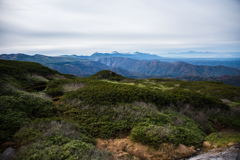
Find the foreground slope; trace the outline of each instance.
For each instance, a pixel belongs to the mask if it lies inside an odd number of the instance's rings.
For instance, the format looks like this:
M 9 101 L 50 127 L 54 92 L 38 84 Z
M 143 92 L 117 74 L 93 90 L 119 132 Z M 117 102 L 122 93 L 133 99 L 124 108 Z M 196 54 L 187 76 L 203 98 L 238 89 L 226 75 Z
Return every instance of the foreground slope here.
M 0 97 L 0 152 L 4 151 L 7 148 L 14 152 L 10 153 L 0 153 L 0 159 L 68 159 L 66 158 L 75 159 L 113 159 L 112 155 L 107 152 L 99 150 L 95 147 L 96 142 L 89 134 L 76 123 L 66 121 L 60 118 L 54 118 L 56 115 L 56 110 L 53 102 L 49 96 L 45 92 L 48 83 L 54 80 L 65 79 L 70 78 L 74 80 L 75 76 L 69 75 L 65 75 L 41 65 L 37 63 L 1 60 L 0 67 L 0 84 L 1 88 Z M 16 148 L 17 152 L 12 149 L 11 147 Z
M 240 91 L 239 87 L 234 87 L 218 82 L 189 82 L 177 80 L 163 79 L 130 79 L 117 74 L 108 70 L 104 70 L 89 77 L 83 78 L 75 78 L 71 77 L 62 79 L 54 79 L 47 81 L 47 87 L 44 92 L 57 101 L 51 103 L 49 110 L 35 110 L 32 112 L 27 110 L 28 104 L 35 104 L 27 98 L 24 104 L 19 103 L 22 114 L 29 114 L 28 119 L 15 130 L 11 130 L 11 134 L 14 134 L 14 142 L 19 149 L 16 159 L 34 158 L 38 159 L 56 157 L 60 159 L 65 159 L 69 158 L 76 159 L 133 159 L 137 157 L 144 159 L 161 159 L 163 153 L 167 159 L 173 156 L 177 158 L 185 157 L 190 155 L 178 154 L 173 148 L 184 146 L 193 149 L 191 146 L 200 147 L 202 143 L 208 136 L 220 131 L 231 128 L 237 132 L 240 128 L 240 115 L 238 110 L 234 110 L 232 103 L 238 107 Z M 140 144 L 136 146 L 145 146 L 146 150 L 142 153 L 151 151 L 152 155 L 147 157 L 136 152 L 126 151 L 130 148 L 121 149 L 126 155 L 116 156 L 117 150 L 110 150 L 112 153 L 100 150 L 95 147 L 96 143 L 102 142 L 111 144 L 113 138 L 115 143 L 118 138 L 126 139 L 129 143 Z M 4 106 L 5 103 L 1 104 L 1 108 L 7 108 L 8 120 L 11 120 L 10 113 L 16 114 L 13 108 L 19 108 L 14 105 L 20 94 L 14 95 L 8 95 L 4 94 L 1 96 L 10 106 Z M 217 92 L 220 88 L 224 89 L 226 93 Z M 231 142 L 239 142 L 240 138 L 236 138 Z M 24 92 L 24 96 L 34 94 Z M 9 140 L 13 140 L 10 136 L 5 136 Z M 50 99 L 45 97 L 49 103 Z M 45 107 L 46 102 L 42 101 Z M 11 122 L 15 122 L 14 118 Z
M 37 63 L 29 62 L 25 62 L 5 60 L 0 60 L 0 85 L 1 89 L 0 94 L 0 107 L 1 105 L 0 119 L 1 123 L 0 124 L 1 131 L 0 132 L 0 142 L 10 140 L 12 135 L 21 127 L 29 122 L 33 119 L 43 117 L 50 117 L 54 115 L 54 107 L 53 103 L 46 95 L 42 93 L 27 92 L 25 91 L 43 90 L 46 86 L 49 81 L 55 79 L 59 79 L 70 77 L 74 77 L 70 75 L 65 75 L 58 72 L 50 69 L 44 66 Z

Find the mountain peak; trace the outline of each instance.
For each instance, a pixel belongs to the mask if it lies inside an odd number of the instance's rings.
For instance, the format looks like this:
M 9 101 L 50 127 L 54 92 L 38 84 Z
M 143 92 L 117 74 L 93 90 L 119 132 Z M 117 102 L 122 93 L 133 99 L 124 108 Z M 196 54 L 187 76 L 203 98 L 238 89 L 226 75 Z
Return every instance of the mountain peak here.
M 112 51 L 114 52 L 111 52 L 111 54 L 120 54 L 120 53 L 116 51 Z
M 122 57 L 135 59 L 142 60 L 150 60 L 159 59 L 163 58 L 157 55 L 153 55 L 148 53 L 134 52 L 133 54 L 127 53 L 120 53 L 116 51 L 114 51 L 110 53 L 102 53 L 96 52 L 89 57 L 96 58 L 103 58 L 118 57 Z

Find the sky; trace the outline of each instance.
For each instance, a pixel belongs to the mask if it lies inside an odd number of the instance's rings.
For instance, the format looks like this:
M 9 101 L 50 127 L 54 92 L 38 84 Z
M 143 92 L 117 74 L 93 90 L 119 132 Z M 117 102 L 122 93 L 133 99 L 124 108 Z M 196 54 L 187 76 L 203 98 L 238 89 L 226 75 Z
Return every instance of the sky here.
M 189 54 L 188 56 L 211 57 L 210 52 L 217 52 L 216 56 L 240 57 L 240 0 L 0 0 L 0 54 L 5 53 L 23 53 L 32 55 L 36 54 L 51 55 L 89 55 L 95 52 L 109 53 L 115 51 L 126 53 L 132 53 L 136 51 L 170 57 L 183 56 L 184 54 L 177 54 L 192 51 L 199 51 L 198 55 Z M 209 54 L 200 55 L 201 51 Z

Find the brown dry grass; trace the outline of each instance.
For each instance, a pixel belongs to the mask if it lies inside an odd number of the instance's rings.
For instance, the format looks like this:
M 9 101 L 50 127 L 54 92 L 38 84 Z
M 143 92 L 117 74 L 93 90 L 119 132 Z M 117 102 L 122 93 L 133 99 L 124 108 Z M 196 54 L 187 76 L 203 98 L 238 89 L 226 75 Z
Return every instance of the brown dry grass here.
M 189 147 L 185 147 L 187 146 L 180 144 L 176 149 L 174 145 L 175 144 L 166 143 L 160 144 L 158 150 L 152 148 L 148 146 L 138 143 L 131 141 L 128 136 L 127 138 L 115 139 L 106 139 L 108 140 L 97 139 L 97 148 L 109 151 L 114 153 L 115 160 L 124 159 L 130 159 L 127 157 L 132 157 L 132 159 L 153 160 L 171 160 L 171 156 L 173 156 L 177 158 L 187 157 L 195 153 L 194 147 L 193 146 Z

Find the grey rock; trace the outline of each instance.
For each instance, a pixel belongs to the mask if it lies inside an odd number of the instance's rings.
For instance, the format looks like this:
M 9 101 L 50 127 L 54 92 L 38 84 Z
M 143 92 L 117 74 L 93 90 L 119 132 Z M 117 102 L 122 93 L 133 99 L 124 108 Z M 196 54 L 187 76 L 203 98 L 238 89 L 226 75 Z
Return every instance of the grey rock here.
M 202 154 L 200 154 L 194 157 L 187 159 L 190 160 L 240 160 L 240 153 L 238 148 L 235 147 L 237 146 L 233 146 L 231 147 L 226 149 L 221 152 L 215 152 L 214 149 Z
M 240 152 L 238 152 L 236 159 L 236 160 L 240 160 Z
M 11 160 L 16 154 L 16 149 L 15 149 L 11 147 L 7 148 L 4 152 L 0 154 L 0 160 Z

